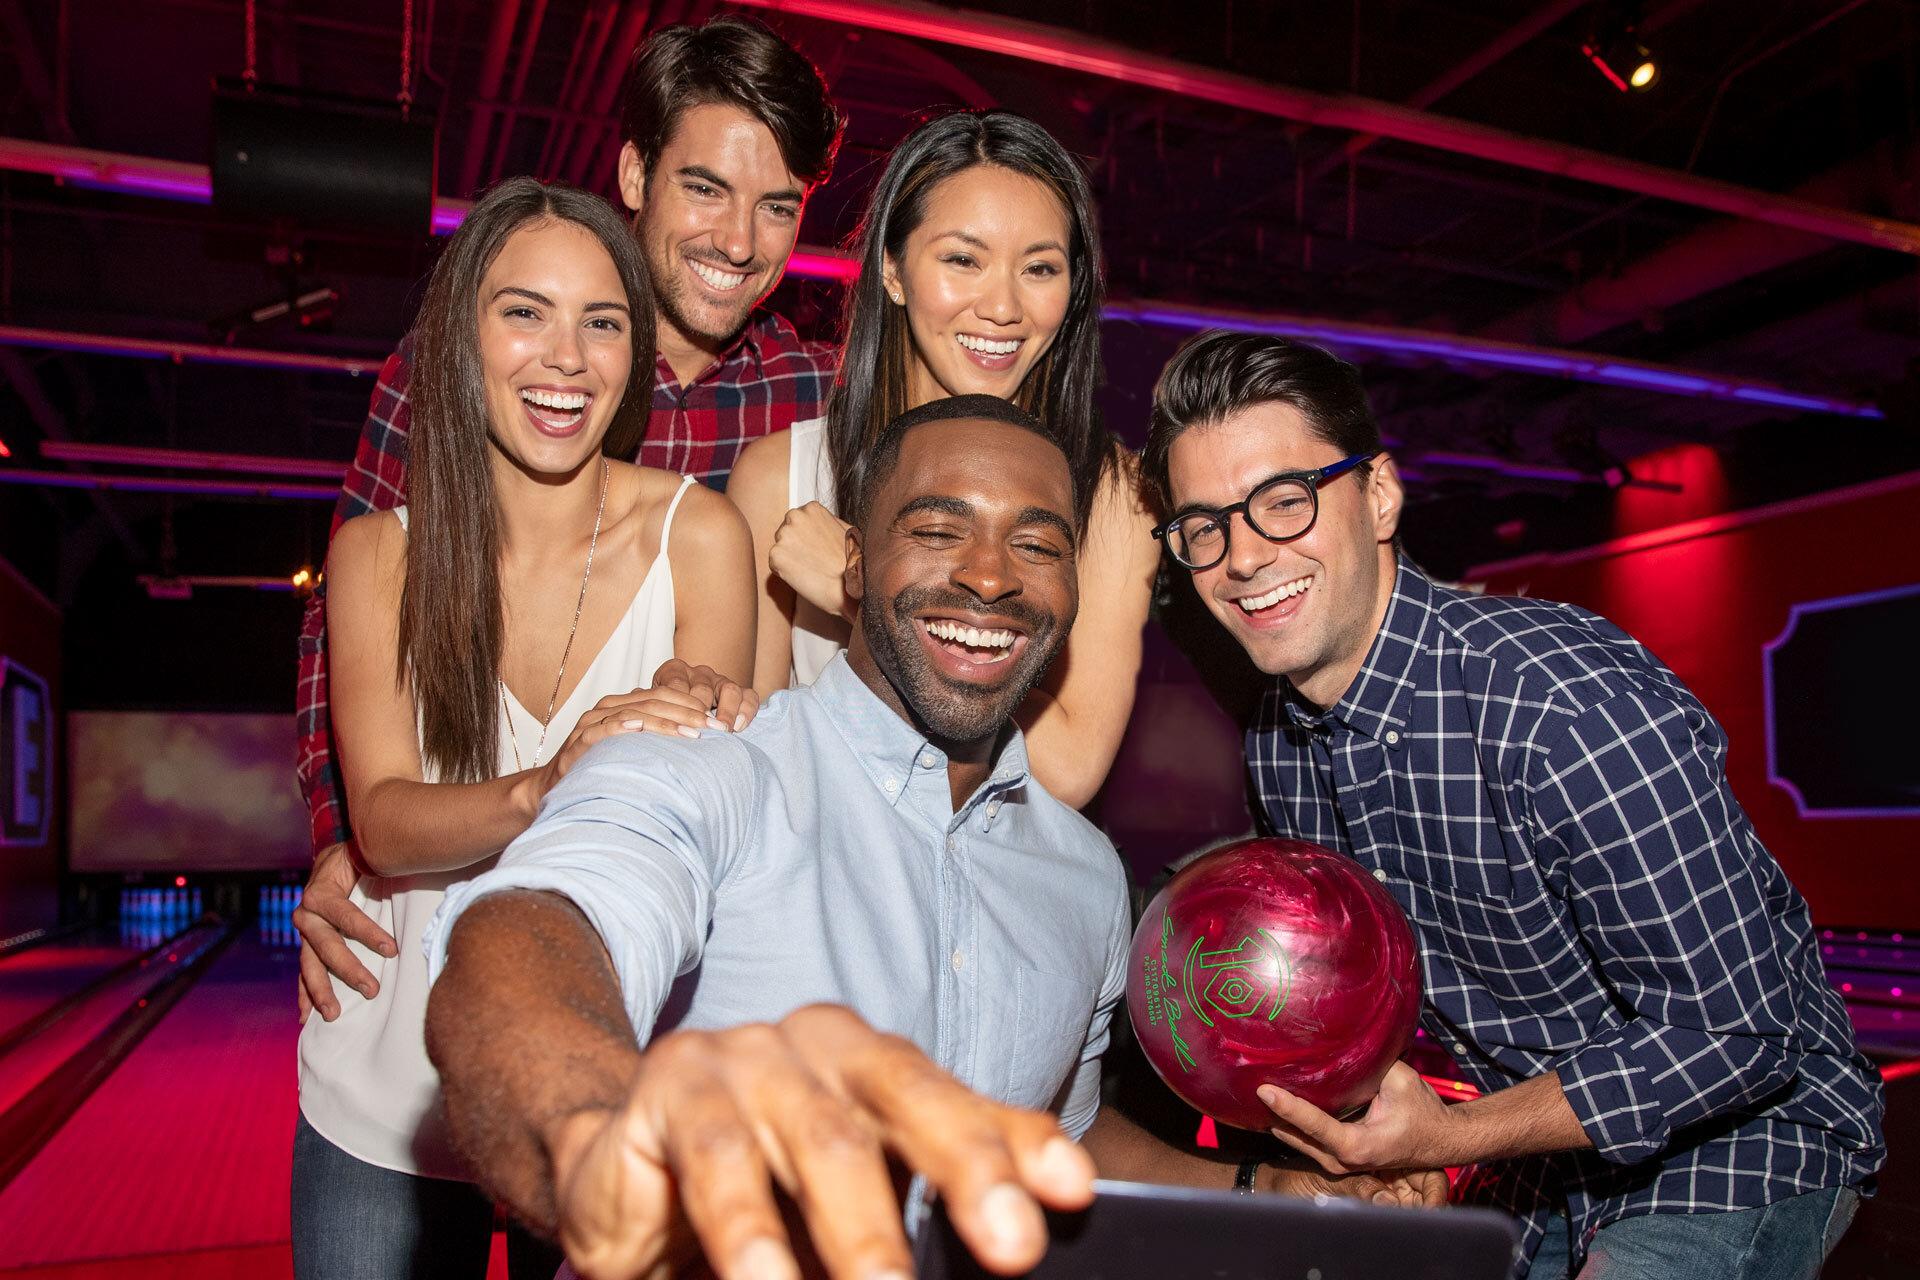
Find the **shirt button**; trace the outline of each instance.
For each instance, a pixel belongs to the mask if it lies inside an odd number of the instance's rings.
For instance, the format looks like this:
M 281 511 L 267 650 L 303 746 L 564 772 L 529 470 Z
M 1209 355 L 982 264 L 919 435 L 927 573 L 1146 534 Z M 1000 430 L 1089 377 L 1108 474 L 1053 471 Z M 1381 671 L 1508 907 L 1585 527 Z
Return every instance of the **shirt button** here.
M 959 972 L 964 968 L 964 955 L 961 950 L 957 949 L 952 953 L 951 960 L 951 964 L 954 971 Z
M 920 765 L 925 769 L 931 769 L 935 768 L 938 762 L 936 758 L 931 751 L 921 753 L 919 760 Z
M 993 800 L 987 806 L 987 816 L 991 818 L 996 816 L 1001 806 L 1001 802 L 997 800 Z
M 1389 730 L 1385 736 L 1385 741 L 1390 745 L 1397 745 L 1400 739 L 1400 735 L 1397 731 Z
M 899 784 L 895 780 L 889 779 L 884 784 L 884 788 L 887 793 L 891 795 L 897 792 Z
M 1467 1051 L 1466 1045 L 1460 1041 L 1454 1041 L 1451 1047 L 1454 1054 L 1464 1055 Z
M 1372 873 L 1376 880 L 1385 883 L 1388 879 L 1388 872 L 1383 868 L 1375 868 Z
M 957 842 L 954 837 L 949 836 L 946 841 L 946 848 L 949 853 L 957 852 Z

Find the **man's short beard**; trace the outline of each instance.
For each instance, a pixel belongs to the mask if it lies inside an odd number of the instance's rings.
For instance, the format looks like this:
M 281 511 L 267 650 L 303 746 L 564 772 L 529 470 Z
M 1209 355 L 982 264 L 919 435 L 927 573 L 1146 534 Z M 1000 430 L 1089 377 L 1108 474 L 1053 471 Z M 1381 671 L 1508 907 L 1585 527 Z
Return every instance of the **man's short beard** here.
M 691 286 L 681 277 L 655 272 L 655 304 L 662 318 L 689 339 L 717 344 L 729 340 L 741 331 L 758 298 L 745 302 L 726 328 L 715 332 L 705 328 L 690 317 L 684 303 Z
M 994 611 L 1024 625 L 1029 640 L 1018 664 L 1009 682 L 992 691 L 954 684 L 942 678 L 918 649 L 916 612 L 947 607 L 960 616 L 974 612 L 976 606 L 968 599 L 937 588 L 910 588 L 889 600 L 884 608 L 861 608 L 860 626 L 877 666 L 898 691 L 907 708 L 930 738 L 945 743 L 972 743 L 999 734 L 1044 674 L 1064 641 L 1058 621 L 1016 603 L 996 605 Z

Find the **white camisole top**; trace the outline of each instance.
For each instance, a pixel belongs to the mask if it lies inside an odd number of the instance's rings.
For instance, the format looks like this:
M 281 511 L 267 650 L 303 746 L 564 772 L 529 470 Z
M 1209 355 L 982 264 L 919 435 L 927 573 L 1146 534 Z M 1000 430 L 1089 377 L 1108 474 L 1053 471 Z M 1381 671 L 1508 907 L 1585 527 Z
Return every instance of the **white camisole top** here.
M 468 1176 L 452 1150 L 441 1104 L 438 1077 L 424 1050 L 424 1019 L 429 983 L 422 936 L 449 886 L 478 875 L 493 864 L 492 857 L 460 870 L 393 877 L 361 877 L 350 899 L 396 939 L 399 954 L 389 960 L 349 940 L 348 945 L 379 982 L 379 993 L 369 1001 L 335 977 L 332 985 L 342 1013 L 333 1023 L 310 1015 L 298 1040 L 300 1110 L 311 1126 L 336 1146 L 368 1164 L 411 1174 L 463 1180 Z M 565 702 L 555 710 L 545 741 L 556 750 L 586 711 L 605 696 L 649 685 L 658 667 L 672 657 L 676 616 L 668 544 L 673 515 L 693 478 L 687 476 L 676 491 L 663 522 L 659 550 L 623 617 Z M 497 774 L 513 772 L 516 746 L 520 760 L 531 762 L 541 735 L 539 722 L 508 693 L 498 718 Z M 405 528 L 406 507 L 395 510 Z
M 826 419 L 822 417 L 795 423 L 790 430 L 789 489 L 788 508 L 795 509 L 815 500 L 837 515 L 833 479 L 826 444 Z M 792 632 L 792 687 L 810 686 L 845 645 L 846 624 L 829 617 L 803 600 L 797 605 Z

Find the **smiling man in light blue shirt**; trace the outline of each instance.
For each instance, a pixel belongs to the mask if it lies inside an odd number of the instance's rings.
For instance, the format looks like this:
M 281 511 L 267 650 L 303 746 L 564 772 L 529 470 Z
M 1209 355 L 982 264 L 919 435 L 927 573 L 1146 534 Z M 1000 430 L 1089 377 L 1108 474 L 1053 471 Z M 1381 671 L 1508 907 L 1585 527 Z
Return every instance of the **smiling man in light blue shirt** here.
M 904 1277 L 911 1270 L 885 1153 L 890 1151 L 937 1187 L 961 1236 L 992 1271 L 1028 1270 L 1046 1245 L 1041 1207 L 1079 1208 L 1091 1197 L 1092 1153 L 1107 1174 L 1225 1186 L 1234 1167 L 1168 1148 L 1099 1106 L 1100 1056 L 1124 984 L 1129 933 L 1124 870 L 1108 841 L 1028 777 L 1024 743 L 1010 716 L 1063 643 L 1079 604 L 1074 557 L 1084 512 L 1065 458 L 1045 428 L 1005 401 L 960 396 L 904 414 L 870 450 L 854 500 L 847 589 L 862 611 L 850 648 L 812 688 L 776 694 L 746 731 L 685 741 L 631 734 L 596 744 L 548 796 L 539 819 L 489 872 L 450 893 L 428 940 L 436 982 L 428 1013 L 428 1048 L 442 1074 L 451 1128 L 486 1186 L 534 1224 L 554 1231 L 584 1275 L 639 1276 L 674 1270 L 698 1248 L 723 1278 L 796 1276 L 794 1250 L 770 1183 L 798 1207 L 810 1250 L 835 1277 Z M 1325 1179 L 1273 1172 L 1268 1189 L 1324 1190 Z

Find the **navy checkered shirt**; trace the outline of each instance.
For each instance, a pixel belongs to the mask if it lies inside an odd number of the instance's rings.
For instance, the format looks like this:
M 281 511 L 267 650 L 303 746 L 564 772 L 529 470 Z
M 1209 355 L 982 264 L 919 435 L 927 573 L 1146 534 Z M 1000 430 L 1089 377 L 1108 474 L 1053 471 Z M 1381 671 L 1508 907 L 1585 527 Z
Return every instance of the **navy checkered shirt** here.
M 1724 778 L 1725 735 L 1703 706 L 1667 667 L 1617 627 L 1572 605 L 1473 595 L 1438 586 L 1403 558 L 1382 629 L 1348 695 L 1324 714 L 1277 681 L 1245 737 L 1254 808 L 1263 830 L 1345 851 L 1380 878 L 1407 912 L 1421 943 L 1425 994 L 1421 1022 L 1473 1084 L 1489 1092 L 1553 1070 L 1595 1150 L 1509 1160 L 1468 1171 L 1454 1197 L 1511 1211 L 1525 1226 L 1514 1274 L 1524 1276 L 1552 1212 L 1567 1212 L 1577 1268 L 1596 1229 L 1630 1215 L 1749 1209 L 1815 1189 L 1867 1183 L 1885 1158 L 1879 1073 L 1857 1050 L 1843 1002 L 1826 981 L 1805 902 L 1755 834 Z

